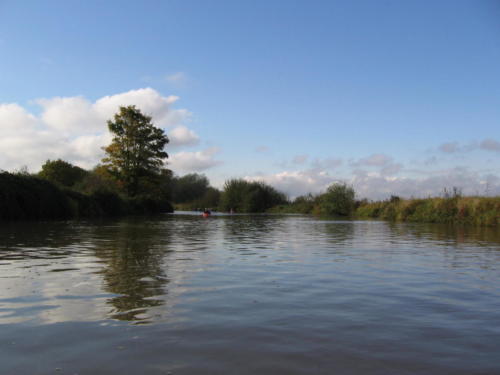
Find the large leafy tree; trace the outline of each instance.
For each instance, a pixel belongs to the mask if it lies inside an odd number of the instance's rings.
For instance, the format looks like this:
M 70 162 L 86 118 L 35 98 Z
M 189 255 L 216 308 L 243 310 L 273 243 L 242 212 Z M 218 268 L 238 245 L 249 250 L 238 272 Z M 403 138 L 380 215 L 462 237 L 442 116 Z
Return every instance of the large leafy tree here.
M 164 149 L 169 140 L 164 131 L 154 126 L 151 117 L 143 114 L 134 106 L 120 107 L 119 112 L 114 116 L 114 120 L 108 121 L 108 128 L 114 136 L 111 144 L 104 148 L 106 155 L 103 162 L 110 172 L 124 188 L 129 196 L 135 196 L 142 192 L 141 187 L 148 187 L 157 180 L 161 174 L 163 163 L 168 156 Z

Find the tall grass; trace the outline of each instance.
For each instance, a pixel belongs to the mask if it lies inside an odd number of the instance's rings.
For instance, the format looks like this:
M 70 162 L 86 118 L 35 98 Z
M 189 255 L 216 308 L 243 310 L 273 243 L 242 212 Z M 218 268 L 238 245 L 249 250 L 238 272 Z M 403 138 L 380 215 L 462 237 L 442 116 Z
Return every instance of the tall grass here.
M 500 197 L 465 197 L 455 196 L 455 197 L 416 199 L 395 199 L 383 201 L 367 203 L 359 206 L 356 211 L 356 216 L 362 218 L 378 218 L 396 221 L 424 222 L 433 223 L 449 223 L 472 224 L 482 226 L 498 226 L 500 223 Z

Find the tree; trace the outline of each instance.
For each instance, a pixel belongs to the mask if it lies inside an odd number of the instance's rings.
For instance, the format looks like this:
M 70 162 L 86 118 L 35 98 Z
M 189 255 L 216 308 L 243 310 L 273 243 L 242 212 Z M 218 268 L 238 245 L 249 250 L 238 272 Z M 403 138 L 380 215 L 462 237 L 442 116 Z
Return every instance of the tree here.
M 161 173 L 163 162 L 169 155 L 163 150 L 169 140 L 163 130 L 154 126 L 151 117 L 143 114 L 134 105 L 125 107 L 120 107 L 119 111 L 114 117 L 114 121 L 109 120 L 107 124 L 110 131 L 114 136 L 111 144 L 104 148 L 107 155 L 103 160 L 104 164 L 125 190 L 129 196 L 134 197 L 139 193 L 142 185 L 150 185 L 152 181 L 156 181 Z
M 88 172 L 81 168 L 73 165 L 65 161 L 59 159 L 54 161 L 48 160 L 43 165 L 41 170 L 37 175 L 42 178 L 63 186 L 70 187 L 83 180 L 88 174 Z
M 319 208 L 320 214 L 331 216 L 348 216 L 352 214 L 355 206 L 355 193 L 353 188 L 343 183 L 335 183 L 328 187 L 327 192 L 323 194 L 319 197 Z
M 181 177 L 175 178 L 173 188 L 173 201 L 177 203 L 184 203 L 194 201 L 202 198 L 209 188 L 209 181 L 205 175 L 195 173 L 191 173 Z
M 224 191 L 220 199 L 220 208 L 225 211 L 234 210 L 238 212 L 252 213 L 259 212 L 264 212 L 274 206 L 287 203 L 287 199 L 285 195 L 271 186 L 261 182 L 252 182 L 241 179 L 233 179 L 225 182 L 224 187 Z

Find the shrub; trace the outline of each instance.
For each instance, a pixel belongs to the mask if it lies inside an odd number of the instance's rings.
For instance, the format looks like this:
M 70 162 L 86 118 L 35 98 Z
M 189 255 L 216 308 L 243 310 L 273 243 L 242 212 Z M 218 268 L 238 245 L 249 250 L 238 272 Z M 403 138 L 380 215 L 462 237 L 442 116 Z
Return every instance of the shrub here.
M 11 174 L 7 172 L 0 172 L 0 219 L 8 220 L 25 219 L 60 219 L 69 218 L 72 212 L 71 207 L 67 198 L 61 190 L 53 184 L 46 180 L 41 179 L 34 176 L 17 174 Z
M 348 216 L 352 214 L 355 206 L 355 193 L 353 188 L 345 184 L 336 183 L 327 188 L 327 192 L 321 195 L 319 199 L 319 213 L 323 215 L 334 216 Z
M 243 212 L 247 213 L 256 212 L 264 212 L 274 206 L 287 203 L 286 196 L 272 187 L 262 182 L 251 182 L 241 179 L 234 179 L 225 182 L 224 190 L 221 196 L 220 203 L 221 210 L 226 211 L 233 210 L 237 212 Z
M 53 183 L 66 187 L 70 187 L 83 180 L 88 173 L 88 172 L 81 168 L 73 165 L 65 161 L 60 159 L 53 161 L 47 160 L 38 174 L 39 177 L 47 180 Z

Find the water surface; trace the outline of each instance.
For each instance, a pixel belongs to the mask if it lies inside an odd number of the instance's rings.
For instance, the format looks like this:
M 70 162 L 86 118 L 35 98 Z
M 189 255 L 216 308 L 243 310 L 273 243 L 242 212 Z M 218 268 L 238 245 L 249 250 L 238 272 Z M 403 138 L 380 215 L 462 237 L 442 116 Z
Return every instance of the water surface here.
M 0 374 L 7 374 L 332 374 L 500 374 L 500 236 L 497 230 L 363 221 L 333 221 L 301 216 L 220 216 L 204 219 L 196 215 L 176 214 L 155 217 L 92 222 L 2 223 L 0 230 Z

